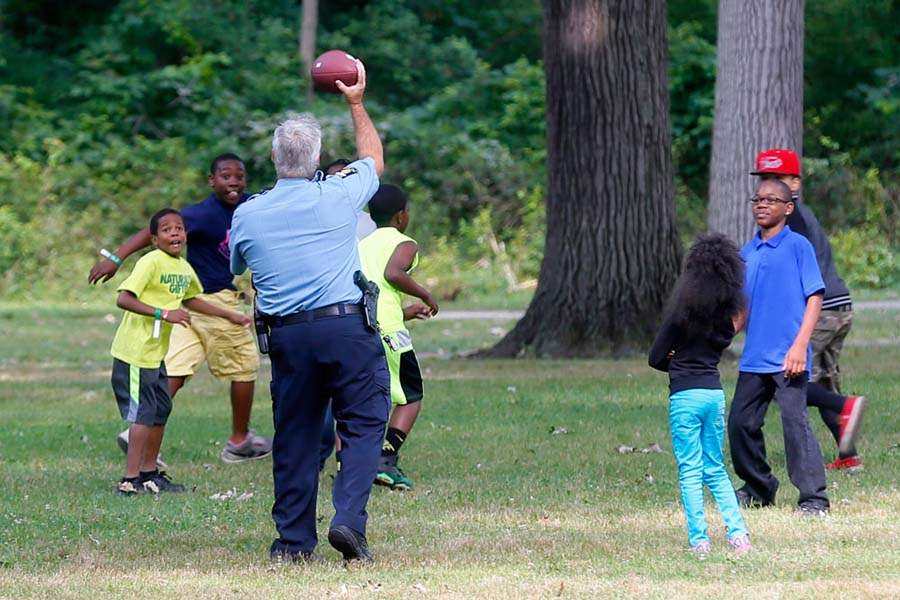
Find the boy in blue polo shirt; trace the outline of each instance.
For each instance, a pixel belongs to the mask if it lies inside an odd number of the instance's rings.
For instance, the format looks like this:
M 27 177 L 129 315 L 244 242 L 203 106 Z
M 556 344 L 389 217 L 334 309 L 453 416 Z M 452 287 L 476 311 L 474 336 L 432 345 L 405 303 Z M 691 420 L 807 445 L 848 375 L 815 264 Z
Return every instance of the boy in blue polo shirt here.
M 792 482 L 799 490 L 799 509 L 803 514 L 820 515 L 829 510 L 824 467 L 821 452 L 809 422 L 806 405 L 806 390 L 809 368 L 812 363 L 810 339 L 821 309 L 824 284 L 812 246 L 806 239 L 786 226 L 786 218 L 796 208 L 789 187 L 779 180 L 761 181 L 751 202 L 759 232 L 740 251 L 746 263 L 745 288 L 748 300 L 745 316 L 746 340 L 740 363 L 740 372 L 728 421 L 728 433 L 735 472 L 746 484 L 735 492 L 744 506 L 764 506 L 774 504 L 779 483 L 768 464 L 762 434 L 764 416 L 773 397 L 781 409 L 788 474 Z

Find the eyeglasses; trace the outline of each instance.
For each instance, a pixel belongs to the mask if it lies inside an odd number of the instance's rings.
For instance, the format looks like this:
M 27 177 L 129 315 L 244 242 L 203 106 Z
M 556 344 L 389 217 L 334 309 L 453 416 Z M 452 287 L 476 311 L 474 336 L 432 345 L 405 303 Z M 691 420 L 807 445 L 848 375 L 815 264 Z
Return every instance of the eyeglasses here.
M 767 197 L 754 196 L 749 198 L 749 202 L 753 205 L 760 204 L 764 206 L 773 206 L 778 203 L 782 203 L 787 204 L 789 201 L 776 197 L 771 196 Z

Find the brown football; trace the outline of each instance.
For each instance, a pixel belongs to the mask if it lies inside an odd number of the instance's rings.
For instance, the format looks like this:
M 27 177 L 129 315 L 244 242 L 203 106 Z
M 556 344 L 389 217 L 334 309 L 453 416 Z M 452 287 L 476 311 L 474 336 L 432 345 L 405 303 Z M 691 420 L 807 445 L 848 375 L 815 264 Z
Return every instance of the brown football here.
M 343 50 L 334 49 L 323 53 L 313 61 L 310 73 L 316 88 L 321 91 L 331 93 L 340 93 L 335 82 L 339 80 L 348 85 L 354 85 L 357 81 L 358 73 L 354 57 Z

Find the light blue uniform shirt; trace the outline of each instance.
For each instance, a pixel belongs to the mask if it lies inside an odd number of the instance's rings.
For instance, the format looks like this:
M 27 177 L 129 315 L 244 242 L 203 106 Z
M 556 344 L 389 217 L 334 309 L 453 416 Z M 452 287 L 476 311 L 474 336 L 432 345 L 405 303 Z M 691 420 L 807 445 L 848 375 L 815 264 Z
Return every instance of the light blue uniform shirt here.
M 809 297 L 824 290 L 824 283 L 816 259 L 814 249 L 808 240 L 785 225 L 783 230 L 765 242 L 758 233 L 740 251 L 746 263 L 745 284 L 749 312 L 746 327 L 746 340 L 740 362 L 740 371 L 754 373 L 775 373 L 783 371 L 784 358 L 798 334 Z M 812 349 L 807 347 L 807 371 L 812 368 Z
M 252 271 L 259 310 L 265 314 L 281 316 L 338 303 L 359 303 L 362 293 L 353 281 L 353 273 L 360 269 L 357 239 L 357 215 L 378 189 L 379 183 L 373 159 L 367 158 L 352 163 L 339 173 L 320 181 L 298 178 L 279 179 L 273 188 L 257 195 L 240 205 L 234 212 L 229 240 L 231 272 L 241 274 L 248 268 Z

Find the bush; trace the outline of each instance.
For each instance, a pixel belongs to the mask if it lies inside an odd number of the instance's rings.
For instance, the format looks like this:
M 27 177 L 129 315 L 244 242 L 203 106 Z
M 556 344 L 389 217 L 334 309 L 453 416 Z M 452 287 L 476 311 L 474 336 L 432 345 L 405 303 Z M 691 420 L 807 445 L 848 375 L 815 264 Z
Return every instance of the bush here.
M 830 238 L 838 272 L 850 288 L 884 289 L 892 286 L 900 281 L 900 262 L 897 255 L 897 249 L 890 244 L 884 235 L 872 226 L 863 226 L 845 230 Z

